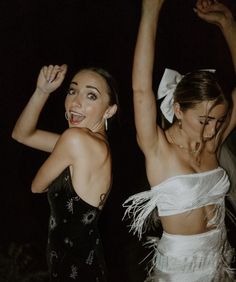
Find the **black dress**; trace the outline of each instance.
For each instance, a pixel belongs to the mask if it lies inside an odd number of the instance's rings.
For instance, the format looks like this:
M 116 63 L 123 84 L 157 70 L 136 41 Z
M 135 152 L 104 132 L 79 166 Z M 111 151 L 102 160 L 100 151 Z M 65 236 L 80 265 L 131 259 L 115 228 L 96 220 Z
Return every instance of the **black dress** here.
M 65 282 L 74 281 L 95 282 L 106 281 L 106 268 L 101 241 L 98 229 L 98 219 L 101 211 L 97 208 L 92 206 L 81 199 L 74 190 L 71 179 L 69 168 L 66 168 L 52 183 L 49 187 L 48 192 L 48 199 L 50 206 L 51 213 L 49 221 L 48 247 L 47 256 L 50 274 L 50 281 Z

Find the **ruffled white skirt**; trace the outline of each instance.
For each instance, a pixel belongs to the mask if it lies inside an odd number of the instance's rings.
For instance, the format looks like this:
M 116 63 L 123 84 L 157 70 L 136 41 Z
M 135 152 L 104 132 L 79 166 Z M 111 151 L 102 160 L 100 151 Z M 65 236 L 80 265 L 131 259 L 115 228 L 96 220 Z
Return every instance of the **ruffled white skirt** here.
M 236 281 L 233 277 L 233 271 L 229 268 L 233 255 L 233 251 L 226 238 L 226 234 L 225 227 L 218 228 L 205 233 L 194 235 L 171 235 L 164 232 L 160 240 L 151 241 L 149 242 L 154 249 L 154 255 L 150 274 L 146 281 L 172 282 L 194 282 L 199 281 L 203 282 L 218 281 L 216 282 Z

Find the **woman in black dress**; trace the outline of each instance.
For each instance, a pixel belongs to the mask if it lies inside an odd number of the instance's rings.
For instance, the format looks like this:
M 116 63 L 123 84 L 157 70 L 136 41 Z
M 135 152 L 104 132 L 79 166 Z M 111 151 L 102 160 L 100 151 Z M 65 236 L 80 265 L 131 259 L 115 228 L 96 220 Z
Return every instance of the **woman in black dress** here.
M 105 70 L 94 68 L 84 69 L 75 74 L 71 82 L 65 101 L 65 115 L 68 121 L 69 127 L 61 136 L 57 134 L 37 129 L 37 123 L 42 109 L 50 95 L 60 86 L 64 79 L 68 66 L 49 65 L 42 68 L 39 74 L 36 89 L 16 123 L 11 137 L 28 146 L 51 153 L 37 173 L 32 183 L 32 192 L 36 193 L 47 192 L 51 211 L 49 225 L 48 250 L 47 254 L 51 281 L 92 281 L 106 281 L 106 269 L 101 242 L 97 225 L 100 213 L 111 186 L 112 177 L 111 168 L 111 156 L 106 134 L 107 122 L 117 111 L 117 98 L 115 84 L 113 78 Z

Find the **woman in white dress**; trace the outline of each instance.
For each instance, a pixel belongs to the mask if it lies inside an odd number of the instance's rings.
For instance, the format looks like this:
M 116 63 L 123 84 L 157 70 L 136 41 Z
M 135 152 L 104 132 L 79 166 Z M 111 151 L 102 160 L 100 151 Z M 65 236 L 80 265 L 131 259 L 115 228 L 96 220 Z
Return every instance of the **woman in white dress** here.
M 161 110 L 165 118 L 172 125 L 167 129 L 163 129 L 156 123 L 158 111 L 152 85 L 156 35 L 159 16 L 164 0 L 143 0 L 141 18 L 135 51 L 132 78 L 136 130 L 138 143 L 145 157 L 146 171 L 151 190 L 131 196 L 123 205 L 127 208 L 125 215 L 133 218 L 131 230 L 141 237 L 153 219 L 153 214 L 157 211 L 163 229 L 163 233 L 160 239 L 156 238 L 150 242 L 154 254 L 147 281 L 173 281 L 177 282 L 202 281 L 233 281 L 233 271 L 230 267 L 233 252 L 227 240 L 226 231 L 224 222 L 225 212 L 225 196 L 229 188 L 229 177 L 223 168 L 219 166 L 217 155 L 221 145 L 236 125 L 236 91 L 234 90 L 229 100 L 215 79 L 214 70 L 198 70 L 187 74 L 183 76 L 175 71 L 166 69 L 158 90 L 158 98 L 162 98 Z M 216 24 L 221 30 L 230 50 L 234 66 L 236 70 L 236 24 L 230 11 L 226 6 L 216 1 L 197 0 L 195 10 L 196 14 L 205 21 Z

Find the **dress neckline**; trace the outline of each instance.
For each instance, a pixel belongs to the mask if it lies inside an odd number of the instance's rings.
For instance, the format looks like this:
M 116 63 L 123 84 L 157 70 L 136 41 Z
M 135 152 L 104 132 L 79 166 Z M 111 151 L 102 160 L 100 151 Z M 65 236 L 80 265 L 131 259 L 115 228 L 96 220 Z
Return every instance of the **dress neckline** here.
M 199 172 L 190 173 L 175 175 L 170 177 L 158 184 L 151 187 L 151 190 L 159 189 L 161 186 L 170 181 L 172 181 L 177 178 L 181 178 L 198 177 L 200 176 L 212 174 L 218 171 L 223 170 L 224 172 L 224 169 L 222 167 L 218 166 L 218 167 L 207 171 Z

